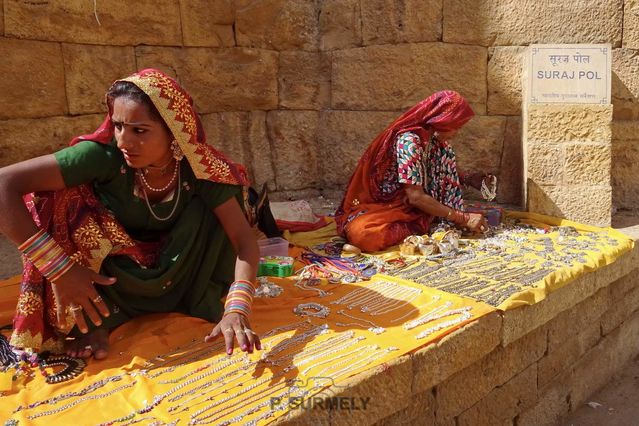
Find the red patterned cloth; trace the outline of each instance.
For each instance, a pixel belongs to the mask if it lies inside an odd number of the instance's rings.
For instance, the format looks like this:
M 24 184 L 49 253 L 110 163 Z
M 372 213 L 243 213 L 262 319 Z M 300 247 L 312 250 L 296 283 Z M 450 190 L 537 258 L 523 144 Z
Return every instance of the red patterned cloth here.
M 427 146 L 434 132 L 445 132 L 459 129 L 474 116 L 472 109 L 461 95 L 453 91 L 442 91 L 434 94 L 419 103 L 398 118 L 376 137 L 360 159 L 355 171 L 351 177 L 343 200 L 335 215 L 338 232 L 354 244 L 366 251 L 380 250 L 399 242 L 409 235 L 417 233 L 422 234 L 427 232 L 432 218 L 419 210 L 406 205 L 403 200 L 405 194 L 402 185 L 396 185 L 389 190 L 388 181 L 390 177 L 397 175 L 397 162 L 396 139 L 399 134 L 410 132 L 417 135 L 422 144 L 422 151 L 449 146 L 444 140 L 433 146 Z
M 25 203 L 38 227 L 46 230 L 74 261 L 90 268 L 98 272 L 103 259 L 108 255 L 127 254 L 139 264 L 148 267 L 156 263 L 160 243 L 138 243 L 131 238 L 110 212 L 106 210 L 98 200 L 89 185 L 81 185 L 76 187 L 54 192 L 44 192 L 25 196 Z M 15 347 L 29 348 L 35 351 L 50 351 L 57 352 L 62 351 L 64 336 L 73 325 L 72 318 L 67 318 L 67 326 L 56 330 L 56 304 L 51 285 L 27 258 L 23 256 L 23 272 L 19 298 L 13 322 L 14 328 L 10 343 Z

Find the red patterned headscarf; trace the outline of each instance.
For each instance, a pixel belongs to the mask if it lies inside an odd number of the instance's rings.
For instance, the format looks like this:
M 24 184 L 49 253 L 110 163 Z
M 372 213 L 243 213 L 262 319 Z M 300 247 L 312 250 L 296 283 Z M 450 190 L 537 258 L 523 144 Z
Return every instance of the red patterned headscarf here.
M 446 90 L 435 93 L 417 104 L 399 117 L 382 132 L 376 138 L 371 144 L 364 155 L 369 154 L 373 162 L 373 167 L 377 169 L 386 164 L 389 157 L 394 161 L 396 154 L 393 149 L 397 135 L 406 132 L 412 132 L 417 134 L 423 143 L 427 143 L 433 132 L 445 132 L 459 129 L 473 117 L 474 113 L 467 101 L 458 92 Z
M 465 99 L 458 92 L 445 90 L 435 93 L 417 104 L 399 117 L 375 138 L 360 159 L 356 168 L 350 180 L 343 200 L 335 215 L 336 221 L 340 232 L 349 217 L 353 217 L 359 211 L 366 210 L 370 204 L 394 202 L 402 194 L 385 195 L 381 190 L 384 180 L 389 174 L 389 170 L 393 167 L 397 168 L 395 142 L 397 135 L 406 132 L 411 132 L 418 135 L 422 143 L 427 144 L 435 131 L 444 132 L 459 129 L 475 115 L 472 109 Z
M 172 78 L 156 69 L 144 69 L 132 75 L 119 81 L 127 81 L 134 84 L 148 95 L 178 143 L 197 178 L 214 182 L 237 185 L 249 185 L 248 179 L 244 168 L 240 165 L 232 162 L 206 142 L 206 136 L 199 117 L 193 108 L 193 101 L 189 94 Z M 71 141 L 70 145 L 87 140 L 103 143 L 110 143 L 114 136 L 114 128 L 111 119 L 111 110 L 100 126 L 94 133 L 76 137 Z

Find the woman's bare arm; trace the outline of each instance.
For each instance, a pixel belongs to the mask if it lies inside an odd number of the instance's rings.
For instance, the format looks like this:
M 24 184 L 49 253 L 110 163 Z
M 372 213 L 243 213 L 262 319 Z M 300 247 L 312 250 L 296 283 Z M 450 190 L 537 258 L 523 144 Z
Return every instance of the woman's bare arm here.
M 254 232 L 249 225 L 239 204 L 234 197 L 214 209 L 214 211 L 237 254 L 235 269 L 235 280 L 244 280 L 254 283 L 256 278 L 256 270 L 259 259 L 259 250 Z M 258 336 L 251 330 L 250 319 L 238 313 L 233 312 L 224 315 L 221 321 L 215 326 L 210 334 L 205 337 L 205 341 L 211 341 L 220 335 L 224 336 L 227 353 L 231 354 L 233 350 L 233 339 L 236 338 L 242 350 L 252 353 L 254 348 L 261 349 L 261 343 Z
M 0 173 L 0 222 L 0 231 L 8 238 L 18 245 L 38 231 L 31 216 L 24 205 L 23 196 L 32 192 L 64 189 L 65 185 L 58 163 L 53 155 L 45 155 L 1 168 Z
M 426 194 L 421 186 L 415 185 L 405 184 L 404 188 L 406 195 L 406 202 L 413 207 L 418 209 L 427 214 L 432 216 L 443 217 L 453 221 L 458 225 L 469 228 L 472 232 L 483 232 L 488 229 L 488 225 L 483 215 L 476 213 L 465 213 L 461 214 L 453 209 L 440 203 L 432 197 Z

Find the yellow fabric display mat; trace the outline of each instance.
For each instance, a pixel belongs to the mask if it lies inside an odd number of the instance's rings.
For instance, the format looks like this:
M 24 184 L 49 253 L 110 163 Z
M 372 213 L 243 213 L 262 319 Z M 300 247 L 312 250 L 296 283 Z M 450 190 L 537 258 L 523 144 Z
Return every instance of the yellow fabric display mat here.
M 268 278 L 268 285 L 283 292 L 276 297 L 256 298 L 251 322 L 253 330 L 262 337 L 263 350 L 247 355 L 236 349 L 231 357 L 224 353 L 222 340 L 207 345 L 202 340 L 213 326 L 204 321 L 176 314 L 144 316 L 111 332 L 109 357 L 102 361 L 91 360 L 82 374 L 68 382 L 50 385 L 35 368 L 32 377 L 20 380 L 0 398 L 0 413 L 3 421 L 14 420 L 20 425 L 41 424 L 183 424 L 266 424 L 284 415 L 296 404 L 328 389 L 338 393 L 340 386 L 347 386 L 353 376 L 438 340 L 460 327 L 490 312 L 535 303 L 582 274 L 611 263 L 634 246 L 632 240 L 613 229 L 590 227 L 559 219 L 525 213 L 509 212 L 504 226 L 488 237 L 461 239 L 457 252 L 445 256 L 413 257 L 402 268 L 390 268 L 366 281 L 350 284 L 309 284 L 292 278 Z M 284 235 L 289 241 L 301 247 L 312 247 L 336 237 L 334 222 L 327 226 L 313 232 Z M 9 323 L 17 297 L 18 283 L 16 279 L 0 283 L 0 323 Z M 396 247 L 374 256 L 390 265 L 399 255 Z
M 179 419 L 181 424 L 245 424 L 250 421 L 265 424 L 286 413 L 291 402 L 310 397 L 328 387 L 336 391 L 349 377 L 414 350 L 493 310 L 487 305 L 393 278 L 375 277 L 371 280 L 354 284 L 321 285 L 321 290 L 331 293 L 320 298 L 313 289 L 297 288 L 295 279 L 272 278 L 268 281 L 283 288 L 283 293 L 276 298 L 259 298 L 255 300 L 251 326 L 262 338 L 263 350 L 247 355 L 236 349 L 230 357 L 223 352 L 222 341 L 206 344 L 202 340 L 213 326 L 204 321 L 176 314 L 147 316 L 128 323 L 112 332 L 109 358 L 102 361 L 91 360 L 84 373 L 69 382 L 48 385 L 38 370 L 27 382 L 0 399 L 2 417 L 18 420 L 19 424 L 171 424 Z M 301 308 L 307 315 L 297 315 L 293 311 L 297 307 Z M 422 318 L 423 325 L 415 321 L 429 313 L 431 318 Z M 325 313 L 329 310 L 328 317 L 312 316 Z M 364 306 L 372 308 L 367 312 L 361 312 Z
M 391 270 L 384 273 L 426 286 L 484 302 L 500 310 L 506 310 L 539 302 L 552 292 L 562 287 L 581 275 L 612 263 L 620 256 L 633 248 L 634 241 L 617 230 L 585 225 L 563 219 L 531 213 L 508 211 L 501 227 L 488 236 L 461 238 L 458 251 L 448 256 L 403 256 L 413 263 L 402 270 Z M 335 223 L 313 232 L 286 235 L 291 242 L 297 245 L 311 248 L 336 236 Z M 374 254 L 377 258 L 389 260 L 402 257 L 397 246 Z

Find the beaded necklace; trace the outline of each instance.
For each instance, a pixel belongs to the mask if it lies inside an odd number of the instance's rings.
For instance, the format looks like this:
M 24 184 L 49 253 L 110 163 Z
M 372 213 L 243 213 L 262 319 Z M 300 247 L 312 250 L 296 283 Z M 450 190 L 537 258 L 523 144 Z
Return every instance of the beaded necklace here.
M 137 175 L 145 188 L 149 189 L 150 191 L 160 193 L 165 191 L 174 183 L 178 174 L 179 164 L 176 160 L 174 169 L 173 174 L 170 180 L 164 187 L 158 188 L 152 187 L 148 182 L 144 176 L 145 172 L 143 172 L 138 169 L 136 172 Z

